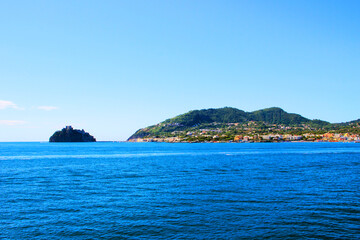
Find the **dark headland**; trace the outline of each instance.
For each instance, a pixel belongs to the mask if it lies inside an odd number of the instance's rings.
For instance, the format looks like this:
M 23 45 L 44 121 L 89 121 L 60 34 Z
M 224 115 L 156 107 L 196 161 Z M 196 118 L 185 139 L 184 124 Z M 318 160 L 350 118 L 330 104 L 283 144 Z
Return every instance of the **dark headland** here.
M 66 128 L 64 128 L 60 131 L 57 131 L 50 137 L 49 142 L 96 142 L 96 139 L 88 133 L 83 130 L 75 129 L 74 129 L 70 126 L 66 126 Z

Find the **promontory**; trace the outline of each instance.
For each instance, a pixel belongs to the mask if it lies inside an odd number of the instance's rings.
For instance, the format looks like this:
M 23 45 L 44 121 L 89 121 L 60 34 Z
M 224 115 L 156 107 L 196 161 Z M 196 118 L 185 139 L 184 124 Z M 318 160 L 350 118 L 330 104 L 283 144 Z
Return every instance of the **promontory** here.
M 235 108 L 227 107 L 223 107 L 225 108 L 194 110 L 166 120 L 157 124 L 140 129 L 131 136 L 127 141 L 136 142 L 276 142 L 301 141 L 350 142 L 360 142 L 360 119 L 348 122 L 338 123 L 332 123 L 316 119 L 312 120 L 295 113 L 289 113 L 278 107 L 267 108 L 251 112 L 247 112 Z

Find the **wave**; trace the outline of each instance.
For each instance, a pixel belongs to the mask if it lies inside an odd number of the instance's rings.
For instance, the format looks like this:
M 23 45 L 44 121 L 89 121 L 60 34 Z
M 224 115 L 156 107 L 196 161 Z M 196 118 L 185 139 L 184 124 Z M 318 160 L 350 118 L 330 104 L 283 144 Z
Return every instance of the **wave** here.
M 328 151 L 330 150 L 321 150 L 301 152 L 294 150 L 296 151 L 247 151 L 225 152 L 211 152 L 207 151 L 201 152 L 163 152 L 141 153 L 129 153 L 107 154 L 75 154 L 53 155 L 28 155 L 6 156 L 0 156 L 0 160 L 24 160 L 47 159 L 89 159 L 87 158 L 95 159 L 99 158 L 104 159 L 127 158 L 136 158 L 155 157 L 178 156 L 198 156 L 221 155 L 231 157 L 231 156 L 252 155 L 268 155 L 270 154 L 275 156 L 278 155 L 288 154 L 295 155 L 310 155 L 343 154 L 360 154 L 360 148 L 358 151 L 338 150 Z

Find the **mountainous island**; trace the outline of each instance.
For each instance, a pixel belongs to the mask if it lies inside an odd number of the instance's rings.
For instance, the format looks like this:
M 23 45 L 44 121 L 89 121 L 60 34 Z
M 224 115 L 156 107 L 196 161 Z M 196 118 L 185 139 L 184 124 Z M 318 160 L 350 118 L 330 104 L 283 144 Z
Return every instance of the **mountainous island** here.
M 96 142 L 96 139 L 88 133 L 83 130 L 75 129 L 74 129 L 70 126 L 66 126 L 66 127 L 61 130 L 62 131 L 57 131 L 50 137 L 49 142 Z
M 132 142 L 271 142 L 294 141 L 360 141 L 360 119 L 354 121 L 343 123 L 331 123 L 317 119 L 313 120 L 304 117 L 298 114 L 289 113 L 278 107 L 269 108 L 251 112 L 246 112 L 235 108 L 225 107 L 225 108 L 196 110 L 168 119 L 155 125 L 140 129 L 133 134 L 128 140 Z

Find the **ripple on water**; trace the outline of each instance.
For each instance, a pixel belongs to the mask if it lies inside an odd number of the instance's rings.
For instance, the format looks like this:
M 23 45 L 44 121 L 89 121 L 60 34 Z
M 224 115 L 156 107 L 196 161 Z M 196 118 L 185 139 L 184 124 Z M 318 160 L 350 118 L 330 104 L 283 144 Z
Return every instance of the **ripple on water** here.
M 156 145 L 117 144 L 51 145 L 35 144 L 3 145 L 8 156 L 0 156 L 0 238 L 11 239 L 96 239 L 100 238 L 111 239 L 121 238 L 140 239 L 170 239 L 174 238 L 201 239 L 213 238 L 224 239 L 284 238 L 289 239 L 359 239 L 360 191 L 360 150 L 358 145 L 324 144 L 262 144 L 256 145 L 226 144 L 222 145 L 210 144 L 188 145 L 184 144 Z

